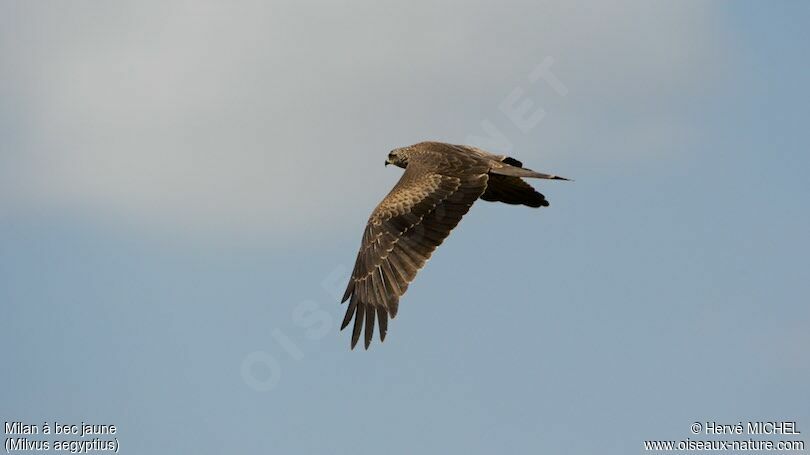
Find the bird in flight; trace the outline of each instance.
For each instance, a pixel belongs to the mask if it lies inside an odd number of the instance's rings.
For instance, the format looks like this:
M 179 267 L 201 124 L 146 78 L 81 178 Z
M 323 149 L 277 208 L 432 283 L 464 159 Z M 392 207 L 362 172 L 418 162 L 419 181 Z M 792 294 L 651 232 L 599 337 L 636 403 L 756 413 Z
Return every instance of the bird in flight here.
M 392 164 L 405 169 L 402 177 L 372 213 L 365 228 L 354 268 L 342 301 L 349 303 L 341 328 L 345 329 L 354 317 L 351 348 L 355 347 L 365 326 L 365 349 L 369 347 L 374 334 L 375 318 L 379 327 L 380 341 L 384 341 L 387 331 L 388 319 L 396 317 L 400 297 L 406 292 L 408 286 L 436 248 L 441 244 L 477 199 L 534 207 L 549 206 L 548 200 L 521 178 L 536 178 L 558 180 L 569 180 L 562 177 L 536 172 L 523 167 L 520 161 L 504 155 L 496 155 L 474 147 L 436 142 L 422 142 L 409 146 L 395 149 L 389 153 L 385 165 Z

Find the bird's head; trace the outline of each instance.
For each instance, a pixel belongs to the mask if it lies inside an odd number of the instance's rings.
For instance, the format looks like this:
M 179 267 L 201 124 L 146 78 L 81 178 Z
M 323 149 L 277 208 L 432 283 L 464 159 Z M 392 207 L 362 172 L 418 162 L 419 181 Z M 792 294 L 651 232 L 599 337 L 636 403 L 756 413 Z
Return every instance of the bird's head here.
M 399 148 L 393 150 L 389 153 L 384 165 L 392 164 L 397 166 L 401 168 L 406 168 L 408 163 L 408 152 L 407 148 Z

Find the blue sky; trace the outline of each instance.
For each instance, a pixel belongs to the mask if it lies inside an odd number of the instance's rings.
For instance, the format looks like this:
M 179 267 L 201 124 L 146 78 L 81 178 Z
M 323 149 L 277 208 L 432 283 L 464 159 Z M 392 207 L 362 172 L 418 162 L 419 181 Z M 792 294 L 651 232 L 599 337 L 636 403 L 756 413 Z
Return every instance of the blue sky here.
M 328 4 L 176 2 L 2 2 L 0 10 L 0 171 L 0 298 L 3 320 L 2 420 L 115 423 L 123 453 L 616 453 L 641 452 L 644 439 L 687 439 L 693 421 L 796 420 L 804 433 L 810 424 L 810 309 L 807 304 L 810 218 L 808 195 L 810 7 L 800 2 L 618 2 L 600 6 L 568 2 L 445 2 Z M 338 304 L 368 213 L 400 175 L 381 164 L 389 149 L 426 139 L 466 143 L 485 136 L 483 123 L 496 127 L 506 151 L 532 168 L 572 177 L 576 182 L 533 182 L 552 203 L 541 210 L 478 202 L 407 292 L 385 343 L 349 352 L 348 334 L 337 331 L 345 307 Z M 514 93 L 546 114 L 524 132 L 499 106 Z M 565 93 L 527 76 L 548 57 Z

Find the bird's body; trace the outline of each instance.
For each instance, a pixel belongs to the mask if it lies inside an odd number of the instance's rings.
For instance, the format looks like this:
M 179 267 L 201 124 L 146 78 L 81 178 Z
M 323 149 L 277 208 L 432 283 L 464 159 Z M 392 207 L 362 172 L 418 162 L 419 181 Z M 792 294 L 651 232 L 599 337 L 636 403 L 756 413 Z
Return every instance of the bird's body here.
M 351 299 L 341 328 L 345 328 L 354 317 L 351 347 L 355 346 L 365 324 L 365 348 L 369 346 L 373 335 L 375 320 L 379 327 L 381 342 L 386 336 L 388 319 L 396 316 L 399 300 L 417 273 L 477 199 L 538 207 L 549 205 L 544 196 L 533 189 L 522 177 L 567 180 L 553 175 L 539 173 L 522 167 L 522 163 L 505 155 L 496 155 L 473 147 L 434 142 L 424 142 L 393 150 L 389 155 L 386 164 L 393 164 L 406 169 L 400 180 L 372 213 L 368 221 L 352 275 L 342 301 Z

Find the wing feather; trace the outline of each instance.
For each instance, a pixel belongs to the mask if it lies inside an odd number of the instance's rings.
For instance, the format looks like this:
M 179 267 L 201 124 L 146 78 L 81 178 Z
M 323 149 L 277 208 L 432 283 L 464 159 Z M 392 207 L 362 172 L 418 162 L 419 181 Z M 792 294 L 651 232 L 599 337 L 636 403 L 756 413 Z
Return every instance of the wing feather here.
M 343 330 L 351 321 L 355 313 L 357 307 L 357 303 L 359 298 L 359 293 L 355 293 L 351 298 L 350 302 L 348 307 L 343 321 L 341 325 L 341 330 Z
M 387 331 L 388 313 L 386 309 L 382 308 L 377 308 L 376 310 L 378 321 L 380 341 L 384 341 Z
M 379 306 L 371 306 L 366 310 L 365 317 L 365 348 L 368 348 L 373 337 L 376 311 L 377 308 L 382 308 Z
M 362 322 L 364 319 L 364 315 L 367 304 L 363 303 L 358 304 L 353 327 L 352 339 L 351 342 L 352 346 L 356 345 L 357 341 L 359 340 L 360 334 L 362 327 Z

